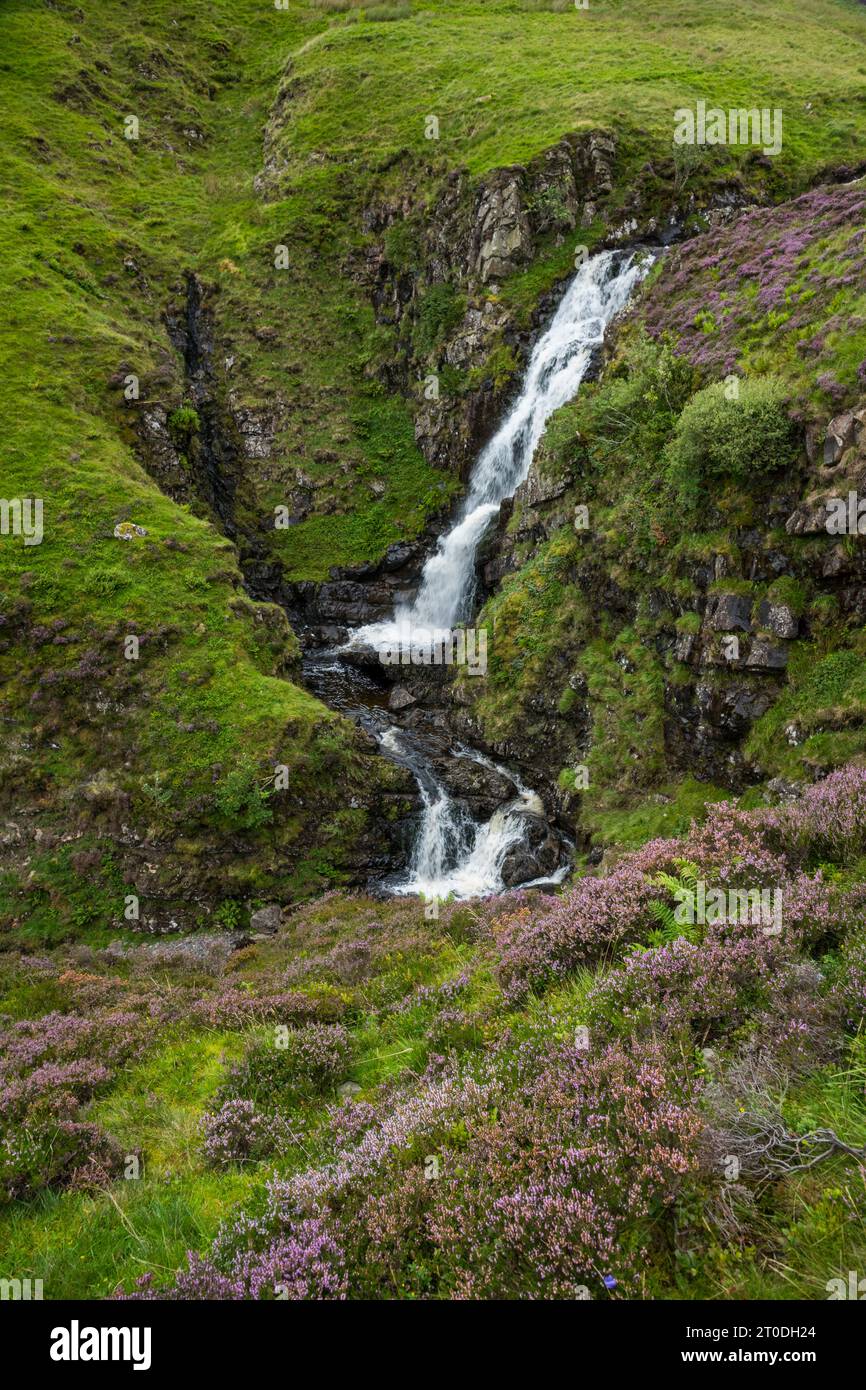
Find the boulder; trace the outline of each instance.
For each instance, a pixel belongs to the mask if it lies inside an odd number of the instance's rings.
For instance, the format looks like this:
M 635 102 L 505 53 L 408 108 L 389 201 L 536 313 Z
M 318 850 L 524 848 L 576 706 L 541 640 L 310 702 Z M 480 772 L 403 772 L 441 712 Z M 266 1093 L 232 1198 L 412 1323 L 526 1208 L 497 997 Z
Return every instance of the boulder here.
M 854 444 L 858 425 L 854 411 L 847 411 L 831 420 L 827 428 L 824 442 L 823 457 L 823 467 L 833 467 L 840 461 L 846 450 Z
M 114 531 L 115 538 L 127 541 L 139 537 L 144 537 L 148 534 L 146 529 L 140 525 L 129 521 L 122 521 L 115 526 Z
M 253 912 L 250 919 L 250 932 L 267 935 L 272 935 L 279 931 L 282 921 L 282 908 L 277 904 L 269 904 Z
M 514 887 L 526 882 L 552 874 L 559 865 L 561 845 L 559 837 L 549 824 L 545 817 L 524 809 L 519 804 L 508 808 L 510 812 L 519 816 L 524 823 L 524 837 L 506 856 L 501 867 L 501 876 L 506 887 Z
M 778 775 L 768 781 L 765 788 L 765 798 L 773 804 L 786 803 L 801 798 L 804 788 L 803 783 L 793 782 Z
M 395 686 L 391 692 L 388 701 L 388 709 L 393 712 L 397 713 L 416 704 L 418 699 L 404 686 Z
M 449 756 L 437 764 L 437 774 L 453 795 L 470 802 L 477 813 L 489 816 L 499 806 L 513 798 L 515 790 L 514 785 L 508 778 L 481 763 L 467 757 L 457 758 Z

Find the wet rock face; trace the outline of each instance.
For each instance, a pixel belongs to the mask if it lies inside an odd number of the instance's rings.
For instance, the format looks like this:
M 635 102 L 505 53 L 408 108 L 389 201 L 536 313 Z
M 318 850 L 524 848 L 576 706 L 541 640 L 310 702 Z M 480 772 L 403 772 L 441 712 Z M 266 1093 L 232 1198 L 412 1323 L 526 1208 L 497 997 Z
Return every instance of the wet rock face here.
M 287 609 L 306 646 L 333 646 L 343 642 L 349 629 L 387 620 L 392 616 L 396 605 L 416 589 L 430 542 L 402 542 L 391 546 L 379 564 L 367 564 L 350 569 L 333 566 L 330 579 L 320 584 L 312 582 L 291 583 L 277 577 L 272 595 Z M 371 650 L 349 654 L 348 659 L 359 665 L 379 664 L 378 652 Z M 399 667 L 393 673 L 386 666 L 382 673 L 384 679 L 399 679 Z
M 532 880 L 553 874 L 559 865 L 562 851 L 562 841 L 544 817 L 519 808 L 509 807 L 509 811 L 522 821 L 524 833 L 521 842 L 505 857 L 501 869 L 503 881 L 507 887 L 514 887 Z
M 138 416 L 138 435 L 145 464 L 156 481 L 175 499 L 191 504 L 204 503 L 218 527 L 232 539 L 237 533 L 235 522 L 236 494 L 242 481 L 246 454 L 237 422 L 220 386 L 214 362 L 214 323 L 209 289 L 192 273 L 177 288 L 177 294 L 163 315 L 168 335 L 181 363 L 180 375 L 173 363 L 158 373 L 158 380 L 145 383 L 145 395 L 169 384 L 181 390 L 184 400 L 190 402 L 194 412 L 194 426 L 190 423 L 184 438 L 173 432 L 174 419 L 158 401 L 144 404 Z
M 465 801 L 475 821 L 489 819 L 497 809 L 513 799 L 515 790 L 514 784 L 507 777 L 468 758 L 446 758 L 437 765 L 437 773 L 451 795 Z
M 414 423 L 415 440 L 428 462 L 444 471 L 454 469 L 462 481 L 466 481 L 472 464 L 482 443 L 493 431 L 502 409 L 502 398 L 490 381 L 468 396 L 442 397 L 438 400 L 424 403 L 417 412 Z

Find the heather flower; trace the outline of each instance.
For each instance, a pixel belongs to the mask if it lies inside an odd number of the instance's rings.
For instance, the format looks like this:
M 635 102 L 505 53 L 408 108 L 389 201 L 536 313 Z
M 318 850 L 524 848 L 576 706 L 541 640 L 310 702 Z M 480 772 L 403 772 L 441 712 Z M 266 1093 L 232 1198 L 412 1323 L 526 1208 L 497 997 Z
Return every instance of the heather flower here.
M 345 1299 L 347 1279 L 341 1251 L 324 1223 L 316 1217 L 301 1220 L 291 1234 L 270 1244 L 261 1252 L 243 1251 L 236 1254 L 227 1273 L 220 1270 L 212 1260 L 189 1251 L 187 1270 L 179 1272 L 173 1285 L 166 1289 L 156 1289 L 151 1274 L 142 1277 L 131 1296 L 118 1291 L 114 1297 L 141 1300 L 286 1300 Z
M 239 1028 L 251 1023 L 271 1021 L 287 1025 L 304 1023 L 327 1014 L 333 1016 L 344 1008 L 337 1000 L 313 999 L 298 992 L 282 992 L 255 994 L 228 986 L 198 1001 L 191 1010 L 192 1018 L 212 1028 Z
M 282 1151 L 296 1141 L 296 1136 L 285 1117 L 261 1113 L 252 1101 L 240 1099 L 225 1101 L 216 1112 L 204 1115 L 202 1122 L 205 1155 L 211 1166 L 225 1168 L 236 1164 L 260 1161 Z
M 842 958 L 840 976 L 838 984 L 838 1001 L 847 1028 L 853 1032 L 861 1028 L 866 1018 L 866 937 L 859 935 L 847 943 Z
M 500 956 L 499 977 L 508 999 L 515 1002 L 583 964 L 589 964 L 615 949 L 645 940 L 655 921 L 650 904 L 665 901 L 665 893 L 658 885 L 659 872 L 675 874 L 677 859 L 693 862 L 705 878 L 727 890 L 778 889 L 784 905 L 784 935 L 793 942 L 808 946 L 832 935 L 844 936 L 862 911 L 862 893 L 840 894 L 825 882 L 820 869 L 810 873 L 805 866 L 811 861 L 854 858 L 866 848 L 866 769 L 847 766 L 809 789 L 796 801 L 780 807 L 741 810 L 728 801 L 709 805 L 704 826 L 694 827 L 687 841 L 654 841 L 624 858 L 603 878 L 586 876 L 559 898 L 539 897 L 534 908 L 521 904 L 503 916 L 493 930 Z M 729 937 L 734 929 L 726 923 L 723 931 Z
M 779 207 L 746 209 L 728 226 L 691 239 L 670 254 L 655 283 L 647 290 L 642 311 L 647 330 L 654 338 L 668 337 L 676 351 L 712 378 L 726 373 L 741 355 L 747 359 L 753 342 L 784 347 L 785 339 L 800 332 L 805 339 L 796 348 L 803 356 L 824 354 L 824 339 L 837 332 L 851 333 L 851 325 L 830 309 L 840 290 L 863 288 L 866 283 L 862 252 L 863 194 L 858 189 L 835 187 L 816 189 Z M 818 381 L 836 403 L 844 399 L 848 390 L 828 371 Z M 714 332 L 704 332 L 704 313 L 713 304 Z M 838 232 L 853 230 L 840 247 Z M 722 315 L 715 306 L 721 301 L 726 307 Z M 843 273 L 835 273 L 840 261 Z
M 256 1041 L 249 1046 L 242 1061 L 231 1068 L 225 1092 L 228 1096 L 253 1099 L 267 1106 L 277 1105 L 300 1095 L 322 1093 L 333 1088 L 344 1075 L 349 1065 L 350 1051 L 348 1034 L 341 1025 L 313 1024 L 287 1031 L 284 1037 L 275 1035 Z
M 119 1175 L 123 1157 L 119 1145 L 93 1123 L 82 1123 L 70 1118 L 44 1114 L 31 1116 L 27 1123 L 8 1131 L 0 1141 L 0 1195 L 12 1200 L 31 1198 L 44 1188 L 65 1186 L 86 1187 L 106 1185 Z
M 280 1297 L 446 1296 L 451 1297 L 576 1297 L 585 1286 L 605 1289 L 597 1268 L 616 1269 L 616 1288 L 634 1289 L 645 1252 L 635 1231 L 657 1229 L 661 1214 L 697 1171 L 697 1139 L 701 1130 L 695 1085 L 672 1070 L 672 1058 L 657 1041 L 633 1049 L 614 1044 L 591 1056 L 571 1046 L 553 1043 L 549 1033 L 522 1046 L 515 1068 L 493 1058 L 483 1079 L 452 1073 L 427 1081 L 350 1139 L 331 1163 L 270 1183 L 264 1211 L 225 1224 L 206 1263 L 191 1259 L 189 1273 L 179 1276 L 170 1297 L 272 1297 L 276 1284 L 289 1284 Z M 428 1173 L 430 1154 L 437 1156 L 436 1173 Z

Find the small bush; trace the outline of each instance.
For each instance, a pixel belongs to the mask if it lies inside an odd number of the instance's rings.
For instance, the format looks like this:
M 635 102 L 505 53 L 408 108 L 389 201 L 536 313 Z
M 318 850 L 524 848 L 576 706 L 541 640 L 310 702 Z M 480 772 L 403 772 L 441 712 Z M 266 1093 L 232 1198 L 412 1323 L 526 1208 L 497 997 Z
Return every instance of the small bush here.
M 668 344 L 658 345 L 642 334 L 629 342 L 627 355 L 611 368 L 599 384 L 588 383 L 572 405 L 555 414 L 546 431 L 545 447 L 554 463 L 554 472 L 580 474 L 589 468 L 619 479 L 633 468 L 656 472 L 658 458 L 671 435 L 681 411 L 693 388 L 694 374 L 687 361 L 675 355 Z
M 407 221 L 398 221 L 388 227 L 383 238 L 384 252 L 390 264 L 401 270 L 415 269 L 418 263 L 419 255 L 418 238 L 415 230 Z
M 197 410 L 193 407 L 184 405 L 172 411 L 168 418 L 168 426 L 173 438 L 182 445 L 188 443 L 190 439 L 200 431 L 200 420 Z
M 293 1134 L 283 1117 L 263 1114 L 250 1100 L 237 1099 L 224 1102 L 216 1112 L 205 1115 L 202 1122 L 205 1154 L 209 1163 L 216 1168 L 226 1168 L 236 1164 L 260 1161 L 278 1152 L 293 1141 Z
M 253 1100 L 266 1107 L 278 1106 L 305 1095 L 324 1094 L 346 1075 L 350 1052 L 348 1035 L 342 1026 L 313 1023 L 304 1027 L 290 1030 L 287 1035 L 276 1034 L 256 1042 L 250 1047 L 241 1062 L 232 1068 L 224 1097 Z
M 48 1188 L 104 1186 L 119 1176 L 122 1168 L 123 1156 L 119 1145 L 97 1125 L 65 1117 L 52 1117 L 44 1106 L 42 1112 L 32 1114 L 26 1122 L 9 1133 L 0 1144 L 0 1202 L 27 1199 Z
M 748 483 L 792 464 L 797 456 L 797 427 L 788 414 L 785 391 L 781 383 L 773 378 L 758 378 L 740 382 L 738 399 L 728 400 L 724 383 L 716 383 L 697 392 L 684 407 L 665 453 L 670 478 L 680 496 L 696 500 L 710 480 L 721 478 L 740 483 Z
M 256 769 L 249 767 L 239 767 L 230 771 L 218 786 L 214 796 L 215 807 L 220 814 L 239 829 L 256 830 L 271 822 L 273 814 L 269 801 L 272 789 L 261 786 Z
M 450 284 L 434 284 L 426 292 L 421 300 L 415 331 L 415 345 L 418 352 L 424 354 L 431 352 L 459 323 L 465 310 L 465 301 Z

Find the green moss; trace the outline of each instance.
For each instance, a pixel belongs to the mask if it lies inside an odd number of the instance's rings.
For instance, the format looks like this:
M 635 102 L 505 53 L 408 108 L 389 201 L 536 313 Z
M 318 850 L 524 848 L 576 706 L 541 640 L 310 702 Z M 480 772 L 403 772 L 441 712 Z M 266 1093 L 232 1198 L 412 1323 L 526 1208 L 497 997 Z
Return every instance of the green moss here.
M 107 941 L 123 923 L 124 896 L 130 890 L 124 883 L 110 842 L 86 835 L 75 843 L 33 857 L 30 861 L 26 881 L 10 870 L 0 876 L 0 929 L 15 930 L 19 939 L 40 942 L 58 941 L 72 935 Z
M 792 576 L 782 576 L 774 581 L 767 591 L 766 598 L 773 603 L 787 606 L 795 616 L 801 616 L 805 611 L 808 600 L 808 586 L 802 581 Z
M 747 754 L 759 761 L 768 774 L 796 775 L 804 757 L 828 768 L 866 749 L 866 665 L 860 650 L 838 650 L 817 658 L 815 652 L 799 644 L 792 652 L 788 670 L 788 686 L 780 698 L 753 727 L 746 744 Z
M 700 631 L 702 624 L 701 616 L 695 612 L 688 612 L 681 615 L 676 619 L 675 626 L 678 631 L 684 634 L 695 635 Z
M 637 639 L 631 630 L 625 628 L 614 640 L 596 639 L 587 646 L 581 659 L 592 708 L 592 731 L 587 763 L 589 771 L 589 787 L 585 795 L 587 813 L 591 816 L 612 799 L 637 787 L 648 787 L 658 780 L 665 768 L 664 727 L 664 684 L 662 671 L 656 656 Z
M 578 549 L 573 531 L 562 529 L 540 548 L 516 578 L 506 578 L 497 594 L 488 602 L 478 617 L 478 626 L 488 628 L 488 670 L 485 682 L 475 680 L 475 685 L 483 687 L 477 706 L 489 737 L 498 738 L 518 719 L 550 663 L 585 622 L 586 606 L 578 586 L 571 581 L 570 573 Z M 473 685 L 467 676 L 463 684 Z

